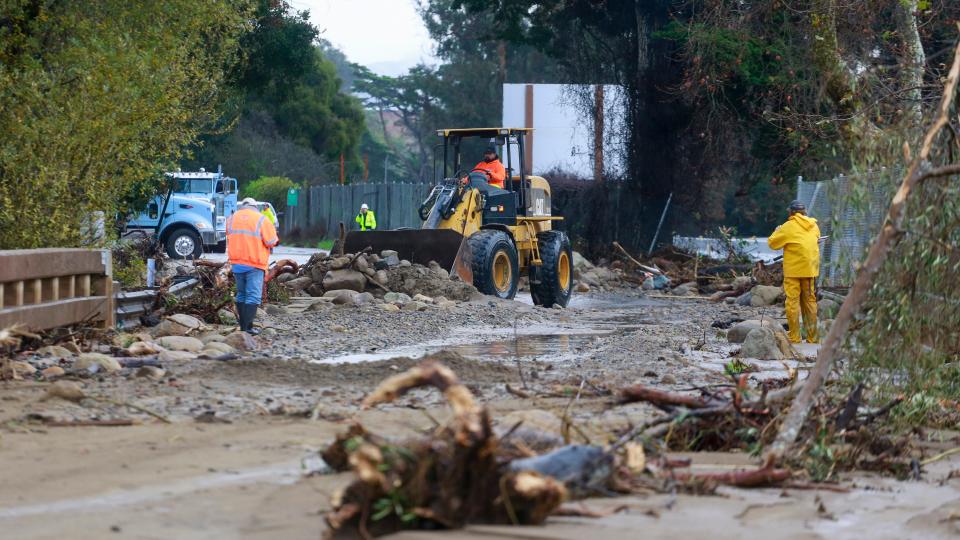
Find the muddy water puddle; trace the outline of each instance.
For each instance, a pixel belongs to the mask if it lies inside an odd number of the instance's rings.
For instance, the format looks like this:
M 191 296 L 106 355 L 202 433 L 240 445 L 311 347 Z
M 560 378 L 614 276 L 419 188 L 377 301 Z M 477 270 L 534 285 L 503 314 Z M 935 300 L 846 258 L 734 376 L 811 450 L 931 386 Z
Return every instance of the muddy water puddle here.
M 386 360 L 397 357 L 417 358 L 443 350 L 451 351 L 476 360 L 534 359 L 557 361 L 572 358 L 584 350 L 595 347 L 607 336 L 654 324 L 675 324 L 682 321 L 663 320 L 654 313 L 664 303 L 642 298 L 608 298 L 574 297 L 569 307 L 583 311 L 571 315 L 568 321 L 555 325 L 538 325 L 504 329 L 490 328 L 478 329 L 464 328 L 456 330 L 448 337 L 403 347 L 334 356 L 313 362 L 325 364 L 355 363 Z M 517 298 L 520 302 L 532 304 L 528 294 Z

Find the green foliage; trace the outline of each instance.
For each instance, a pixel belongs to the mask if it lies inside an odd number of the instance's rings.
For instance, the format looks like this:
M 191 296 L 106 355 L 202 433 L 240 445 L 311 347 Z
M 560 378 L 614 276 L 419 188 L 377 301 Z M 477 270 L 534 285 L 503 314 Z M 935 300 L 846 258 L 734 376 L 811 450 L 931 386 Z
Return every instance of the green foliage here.
M 33 1 L 5 1 L 0 11 L 0 127 L 4 135 L 0 148 L 0 249 L 81 245 L 81 224 L 96 210 L 111 216 L 133 209 L 129 205 L 156 189 L 160 174 L 199 134 L 218 123 L 225 75 L 237 59 L 238 38 L 245 29 L 243 3 L 232 0 L 194 2 L 190 0 L 73 2 Z
M 243 188 L 242 193 L 242 197 L 252 197 L 257 200 L 270 202 L 274 207 L 276 211 L 281 212 L 285 211 L 287 207 L 287 193 L 290 188 L 299 188 L 300 186 L 287 177 L 270 177 L 264 176 L 253 181 Z

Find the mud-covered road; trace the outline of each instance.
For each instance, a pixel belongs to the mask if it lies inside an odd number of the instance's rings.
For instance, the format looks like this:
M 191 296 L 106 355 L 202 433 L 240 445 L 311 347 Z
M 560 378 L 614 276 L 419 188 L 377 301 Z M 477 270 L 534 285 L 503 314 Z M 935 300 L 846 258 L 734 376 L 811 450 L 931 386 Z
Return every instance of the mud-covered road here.
M 360 412 L 358 402 L 384 378 L 412 366 L 420 356 L 446 350 L 442 358 L 492 410 L 498 424 L 510 426 L 520 419 L 530 426 L 554 433 L 565 408 L 584 436 L 598 444 L 657 411 L 643 403 L 615 408 L 602 390 L 639 382 L 679 392 L 723 380 L 723 369 L 739 346 L 728 343 L 713 322 L 781 315 L 780 310 L 714 304 L 698 298 L 653 298 L 631 290 L 579 297 L 565 310 L 535 308 L 527 301 L 503 302 L 484 299 L 445 309 L 388 312 L 369 306 L 295 305 L 271 310 L 264 323 L 275 330 L 255 356 L 232 361 L 192 360 L 165 366 L 167 372 L 159 381 L 129 373 L 82 381 L 85 391 L 148 408 L 172 420 L 166 425 L 121 406 L 44 400 L 45 383 L 0 382 L 0 538 L 319 538 L 331 494 L 350 479 L 346 474 L 303 475 L 322 466 L 315 454 L 354 418 L 382 435 L 400 437 L 415 434 L 446 418 L 446 408 L 436 391 L 416 391 L 389 406 Z M 519 529 L 478 526 L 452 533 L 404 533 L 397 538 L 594 538 L 950 538 L 960 532 L 960 480 L 946 478 L 960 463 L 956 455 L 932 465 L 921 481 L 908 483 L 860 475 L 849 493 L 784 489 L 721 489 L 719 496 L 654 495 L 586 501 L 588 507 L 599 510 L 626 504 L 626 511 L 601 519 L 552 518 L 545 527 Z M 143 423 L 127 427 L 51 427 L 26 421 L 30 416 L 60 419 L 134 417 Z M 724 470 L 751 462 L 743 454 L 696 454 L 693 464 L 703 470 Z M 792 368 L 805 369 L 809 362 L 792 360 L 785 362 L 757 362 L 753 378 L 782 378 Z

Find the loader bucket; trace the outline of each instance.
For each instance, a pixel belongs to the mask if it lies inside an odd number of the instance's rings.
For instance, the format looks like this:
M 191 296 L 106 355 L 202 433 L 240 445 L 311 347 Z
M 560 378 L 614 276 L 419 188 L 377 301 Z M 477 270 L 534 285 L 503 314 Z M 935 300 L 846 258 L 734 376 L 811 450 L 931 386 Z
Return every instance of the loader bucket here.
M 403 229 L 399 230 L 365 231 L 351 231 L 346 236 L 344 244 L 344 253 L 356 253 L 370 247 L 372 253 L 379 253 L 384 250 L 395 250 L 400 259 L 406 259 L 413 263 L 428 265 L 430 261 L 434 261 L 453 275 L 458 275 L 463 282 L 472 284 L 473 280 L 471 265 L 472 257 L 464 236 L 452 229 Z

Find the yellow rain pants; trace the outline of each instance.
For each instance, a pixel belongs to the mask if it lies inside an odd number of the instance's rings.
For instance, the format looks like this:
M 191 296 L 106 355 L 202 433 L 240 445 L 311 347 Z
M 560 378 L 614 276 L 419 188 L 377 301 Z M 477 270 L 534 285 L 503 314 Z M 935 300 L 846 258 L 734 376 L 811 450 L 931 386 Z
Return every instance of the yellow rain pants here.
M 786 297 L 785 309 L 789 327 L 788 338 L 793 343 L 801 343 L 800 319 L 801 313 L 808 343 L 814 343 L 818 342 L 817 327 L 817 303 L 814 284 L 815 278 L 784 277 L 784 289 Z

